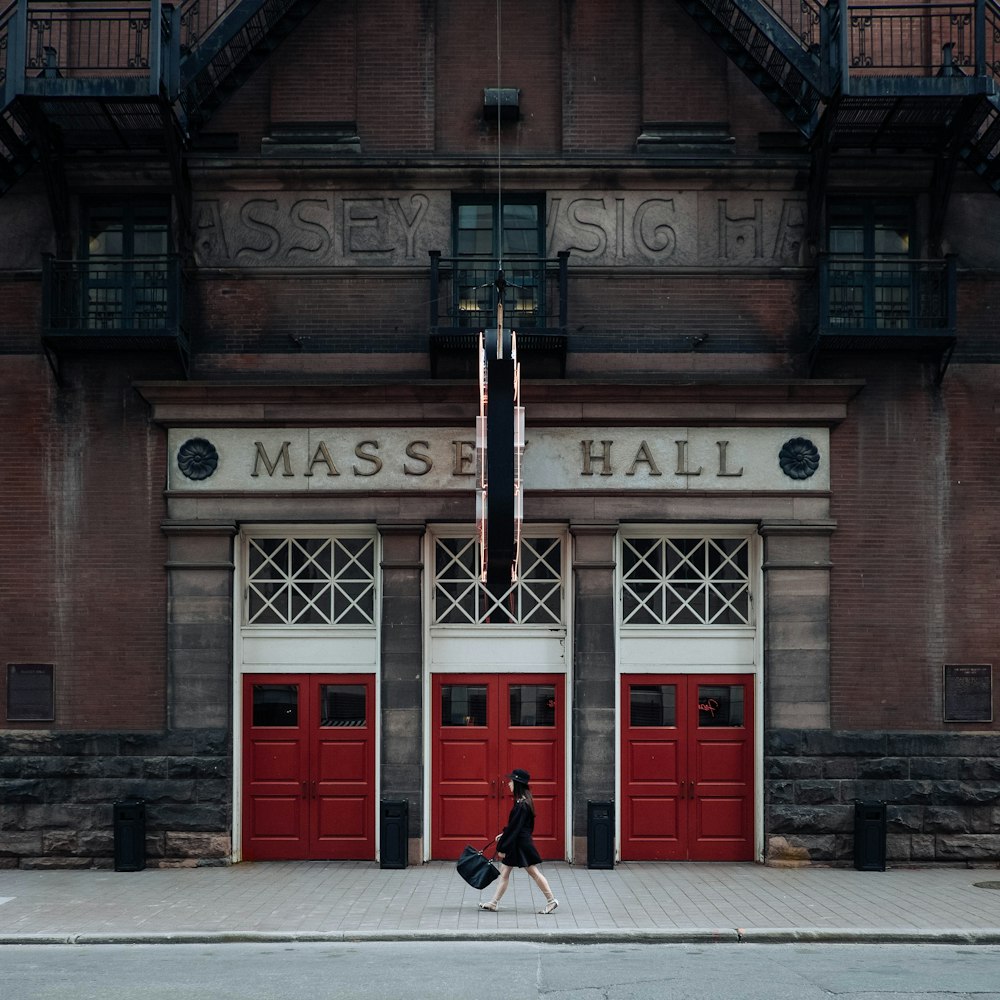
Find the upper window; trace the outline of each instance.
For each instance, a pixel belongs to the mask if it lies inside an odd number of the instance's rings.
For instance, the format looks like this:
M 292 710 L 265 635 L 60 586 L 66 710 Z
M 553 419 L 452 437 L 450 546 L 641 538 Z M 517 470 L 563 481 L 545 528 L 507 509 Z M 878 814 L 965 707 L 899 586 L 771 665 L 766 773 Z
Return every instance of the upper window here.
M 829 286 L 829 313 L 831 326 L 847 329 L 907 329 L 911 324 L 915 272 L 911 264 L 913 245 L 911 238 L 912 210 L 906 202 L 869 202 L 832 204 L 828 214 Z
M 86 209 L 83 223 L 81 255 L 85 262 L 83 274 L 83 303 L 87 328 L 91 330 L 161 330 L 169 321 L 170 303 L 167 259 L 170 249 L 169 209 L 165 202 L 114 205 L 94 204 Z
M 468 266 L 457 265 L 453 307 L 460 326 L 481 329 L 496 323 L 496 295 L 494 283 L 497 269 L 502 262 L 507 287 L 504 300 L 505 325 L 518 329 L 536 326 L 544 315 L 543 200 L 539 197 L 509 197 L 498 202 L 496 198 L 455 198 L 454 203 L 454 245 L 456 258 L 470 258 Z

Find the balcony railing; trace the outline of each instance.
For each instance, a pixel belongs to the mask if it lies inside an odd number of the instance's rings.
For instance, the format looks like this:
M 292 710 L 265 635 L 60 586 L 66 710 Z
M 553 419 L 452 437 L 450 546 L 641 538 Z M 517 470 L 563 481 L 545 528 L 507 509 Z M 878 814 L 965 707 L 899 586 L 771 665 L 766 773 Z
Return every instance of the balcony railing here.
M 187 348 L 183 317 L 185 279 L 179 255 L 172 254 L 132 259 L 115 258 L 93 258 L 85 260 L 57 259 L 50 255 L 43 255 L 42 323 L 44 340 L 49 344 L 85 348 L 159 348 L 175 346 L 186 356 Z
M 475 256 L 443 258 L 438 251 L 431 251 L 430 301 L 431 363 L 434 376 L 472 377 L 476 371 L 475 353 L 480 332 L 497 325 L 496 280 L 499 263 L 495 258 Z M 504 295 L 504 325 L 516 332 L 519 358 L 525 375 L 561 377 L 565 372 L 568 252 L 562 252 L 556 258 L 516 255 L 505 257 L 502 263 L 506 285 Z
M 0 40 L 5 104 L 19 94 L 53 97 L 175 95 L 179 77 L 179 9 L 161 0 L 69 6 L 20 1 L 8 9 Z
M 936 260 L 896 259 L 865 259 L 824 254 L 819 261 L 820 338 L 840 338 L 846 346 L 858 346 L 858 338 L 864 339 L 866 346 L 900 347 L 907 338 L 947 340 L 954 337 L 956 326 L 956 270 L 954 257 Z
M 842 0 L 762 0 L 807 52 L 822 53 L 841 80 L 872 75 L 933 77 L 970 76 L 1000 78 L 1000 4 L 995 0 L 967 0 L 953 3 L 883 2 L 854 3 Z

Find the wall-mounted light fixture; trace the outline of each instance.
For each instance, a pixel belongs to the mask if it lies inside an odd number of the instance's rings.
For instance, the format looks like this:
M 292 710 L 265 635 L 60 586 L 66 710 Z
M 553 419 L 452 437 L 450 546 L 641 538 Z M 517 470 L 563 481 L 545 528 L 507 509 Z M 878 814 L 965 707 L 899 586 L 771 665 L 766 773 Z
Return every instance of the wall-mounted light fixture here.
M 498 120 L 502 122 L 510 122 L 519 120 L 520 114 L 520 88 L 497 88 L 485 88 L 483 92 L 483 111 L 484 119 L 488 122 L 494 122 Z

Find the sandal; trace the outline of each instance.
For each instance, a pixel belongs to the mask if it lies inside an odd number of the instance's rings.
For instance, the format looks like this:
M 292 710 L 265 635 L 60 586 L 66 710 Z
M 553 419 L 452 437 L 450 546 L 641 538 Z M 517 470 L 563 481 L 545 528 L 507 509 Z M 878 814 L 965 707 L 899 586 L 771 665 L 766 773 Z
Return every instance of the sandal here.
M 498 908 L 498 904 L 494 901 L 490 901 L 488 902 L 479 902 L 479 908 L 483 910 L 491 911 L 495 912 Z
M 553 898 L 548 901 L 542 909 L 538 911 L 541 914 L 551 914 L 558 908 L 559 904 L 558 899 Z

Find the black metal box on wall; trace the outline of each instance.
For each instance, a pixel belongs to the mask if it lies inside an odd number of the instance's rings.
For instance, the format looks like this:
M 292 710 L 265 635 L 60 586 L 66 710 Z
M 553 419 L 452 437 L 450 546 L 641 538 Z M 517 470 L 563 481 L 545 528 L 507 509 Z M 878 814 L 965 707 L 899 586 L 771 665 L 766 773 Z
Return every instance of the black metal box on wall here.
M 611 801 L 588 801 L 587 844 L 587 868 L 592 869 L 614 869 L 614 807 Z
M 886 802 L 866 801 L 857 800 L 855 805 L 854 854 L 854 865 L 857 870 L 866 871 L 886 871 Z
M 380 821 L 380 869 L 402 869 L 407 867 L 408 851 L 408 800 L 383 800 L 381 804 Z
M 127 872 L 144 870 L 146 866 L 145 841 L 145 801 L 141 799 L 129 799 L 115 802 L 113 806 L 114 862 L 114 871 Z

